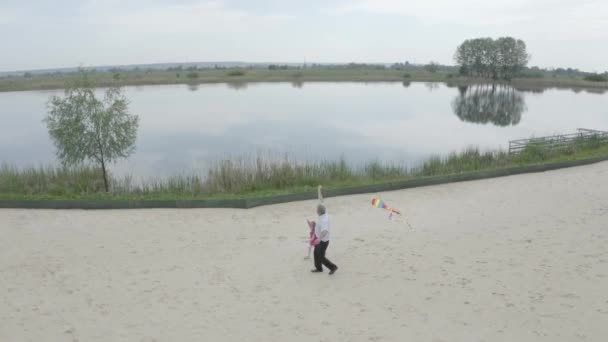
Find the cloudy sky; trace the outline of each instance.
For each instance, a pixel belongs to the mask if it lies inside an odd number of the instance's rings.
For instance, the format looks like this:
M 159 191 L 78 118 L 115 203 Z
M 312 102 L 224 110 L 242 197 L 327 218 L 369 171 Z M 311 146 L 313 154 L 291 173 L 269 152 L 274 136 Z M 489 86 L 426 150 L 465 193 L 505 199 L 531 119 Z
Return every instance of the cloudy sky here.
M 604 0 L 365 0 L 310 0 L 304 1 L 272 0 L 0 0 L 0 38 L 3 48 L 0 54 L 0 71 L 92 65 L 209 61 L 290 62 L 383 62 L 406 61 L 423 63 L 434 60 L 451 65 L 454 50 L 464 39 L 485 36 L 496 37 L 508 35 L 525 40 L 532 55 L 531 65 L 546 67 L 572 67 L 590 71 L 607 71 L 608 64 L 608 1 Z

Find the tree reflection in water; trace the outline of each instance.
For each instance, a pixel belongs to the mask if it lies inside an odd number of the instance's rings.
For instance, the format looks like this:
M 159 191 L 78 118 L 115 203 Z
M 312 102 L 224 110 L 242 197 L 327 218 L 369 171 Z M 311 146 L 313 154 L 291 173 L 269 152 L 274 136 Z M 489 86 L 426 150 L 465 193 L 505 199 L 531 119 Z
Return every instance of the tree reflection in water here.
M 499 126 L 517 125 L 520 122 L 522 113 L 527 110 L 524 97 L 519 91 L 508 85 L 484 84 L 483 85 L 463 86 L 458 87 L 460 93 L 452 102 L 452 108 L 455 114 L 463 121 L 483 124 L 490 123 Z

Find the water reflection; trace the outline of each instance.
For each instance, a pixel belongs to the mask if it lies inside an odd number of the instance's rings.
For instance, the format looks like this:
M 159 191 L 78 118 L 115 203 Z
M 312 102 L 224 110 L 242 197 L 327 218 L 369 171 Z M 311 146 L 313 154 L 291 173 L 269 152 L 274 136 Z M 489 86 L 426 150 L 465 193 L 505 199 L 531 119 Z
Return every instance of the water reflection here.
M 517 91 L 522 92 L 536 94 L 543 94 L 548 88 L 540 86 L 516 85 L 514 87 Z
M 425 85 L 430 92 L 431 90 L 431 92 L 436 90 L 440 88 L 439 87 L 440 83 L 436 82 L 426 82 Z
M 589 88 L 585 89 L 586 92 L 592 94 L 605 94 L 606 90 L 607 89 L 597 88 Z
M 248 88 L 249 84 L 248 82 L 244 81 L 233 81 L 235 82 L 230 82 L 226 83 L 226 86 L 231 89 L 236 90 L 244 90 Z
M 452 102 L 452 108 L 454 112 L 462 121 L 469 122 L 486 124 L 491 123 L 498 126 L 503 126 L 516 125 L 520 122 L 522 114 L 527 109 L 523 95 L 517 90 L 510 86 L 504 85 L 488 85 L 458 86 L 459 94 Z
M 118 176 L 129 174 L 140 177 L 157 177 L 186 173 L 190 170 L 203 170 L 208 163 L 225 154 L 244 155 L 263 149 L 284 153 L 299 160 L 333 160 L 344 156 L 349 163 L 362 163 L 372 159 L 403 162 L 413 166 L 430 155 L 445 155 L 472 145 L 490 149 L 504 147 L 508 140 L 572 131 L 579 127 L 608 129 L 606 110 L 607 96 L 590 95 L 588 91 L 576 94 L 568 90 L 548 89 L 541 95 L 532 95 L 529 88 L 483 85 L 462 85 L 455 81 L 431 90 L 425 83 L 404 79 L 397 83 L 350 83 L 310 82 L 299 88 L 299 79 L 293 78 L 290 82 L 209 84 L 173 85 L 134 87 L 125 87 L 132 113 L 140 115 L 140 128 L 138 132 L 137 153 L 112 170 Z M 0 161 L 19 166 L 45 164 L 55 161 L 55 150 L 42 119 L 46 114 L 46 104 L 50 95 L 62 95 L 62 90 L 0 93 L 1 123 L 0 128 Z M 486 125 L 470 123 L 492 123 Z

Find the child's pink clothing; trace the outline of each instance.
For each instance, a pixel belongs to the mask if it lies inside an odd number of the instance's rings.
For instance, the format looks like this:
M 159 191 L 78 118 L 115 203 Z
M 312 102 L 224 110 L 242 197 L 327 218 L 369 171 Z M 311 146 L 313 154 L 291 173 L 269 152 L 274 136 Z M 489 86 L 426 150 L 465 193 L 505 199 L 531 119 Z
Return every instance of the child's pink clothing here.
M 315 233 L 315 229 L 316 223 L 313 221 L 307 221 L 310 228 L 310 232 L 309 237 L 310 235 L 310 240 L 309 242 L 310 246 L 315 246 L 319 244 L 319 241 Z
M 315 242 L 317 239 L 316 235 L 313 228 L 312 230 L 311 228 L 310 235 L 310 246 L 316 246 Z

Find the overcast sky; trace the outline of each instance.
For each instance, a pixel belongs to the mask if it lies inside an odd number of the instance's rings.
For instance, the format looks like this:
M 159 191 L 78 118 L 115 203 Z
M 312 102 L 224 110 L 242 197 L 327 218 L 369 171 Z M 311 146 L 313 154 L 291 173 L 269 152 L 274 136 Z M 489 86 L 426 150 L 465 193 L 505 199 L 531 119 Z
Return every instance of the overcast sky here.
M 282 0 L 0 0 L 0 71 L 98 65 L 209 61 L 288 62 L 405 62 L 425 63 L 431 60 L 453 65 L 452 56 L 457 45 L 467 38 L 511 36 L 525 40 L 532 57 L 531 64 L 543 67 L 572 67 L 590 71 L 608 71 L 608 0 L 598 0 L 320 0 L 293 1 Z

